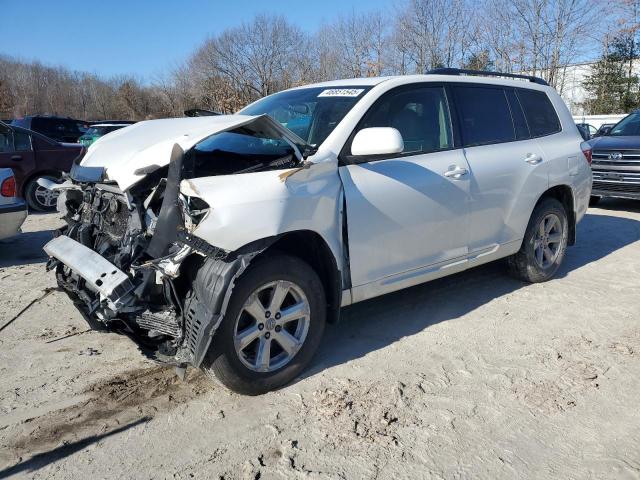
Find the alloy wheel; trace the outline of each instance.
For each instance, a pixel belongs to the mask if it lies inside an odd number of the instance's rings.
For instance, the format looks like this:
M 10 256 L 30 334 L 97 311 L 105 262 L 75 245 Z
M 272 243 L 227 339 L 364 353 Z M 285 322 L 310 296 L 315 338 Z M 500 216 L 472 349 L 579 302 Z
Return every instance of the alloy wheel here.
M 34 191 L 34 195 L 35 199 L 40 206 L 45 209 L 49 209 L 56 206 L 58 196 L 58 192 L 54 192 L 44 187 L 37 185 Z
M 244 304 L 236 320 L 234 331 L 234 346 L 239 359 L 249 369 L 259 372 L 272 372 L 285 366 L 293 359 L 303 345 L 309 329 L 310 319 L 310 308 L 308 299 L 301 288 L 291 281 L 278 280 L 261 286 L 250 294 Z
M 546 269 L 556 261 L 561 250 L 561 246 L 563 238 L 563 227 L 562 222 L 556 214 L 550 213 L 542 218 L 536 230 L 536 234 L 534 238 L 534 254 L 535 260 L 539 267 Z

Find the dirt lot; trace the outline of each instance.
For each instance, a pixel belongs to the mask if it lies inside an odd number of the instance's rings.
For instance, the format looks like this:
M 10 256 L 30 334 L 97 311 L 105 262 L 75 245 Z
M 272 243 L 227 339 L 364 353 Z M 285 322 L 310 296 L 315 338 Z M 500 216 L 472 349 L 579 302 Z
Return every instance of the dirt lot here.
M 170 370 L 145 361 L 131 341 L 115 334 L 91 331 L 63 293 L 55 291 L 36 303 L 0 334 L 0 477 L 59 478 L 470 478 L 640 478 L 640 203 L 610 200 L 590 211 L 579 227 L 578 245 L 571 248 L 558 278 L 545 284 L 525 285 L 506 276 L 498 263 L 352 307 L 344 311 L 342 324 L 328 328 L 321 350 L 305 376 L 281 391 L 254 398 L 236 396 L 192 370 L 183 383 Z M 0 243 L 0 327 L 55 283 L 52 274 L 45 274 L 41 248 L 58 222 L 54 214 L 29 217 L 22 237 Z

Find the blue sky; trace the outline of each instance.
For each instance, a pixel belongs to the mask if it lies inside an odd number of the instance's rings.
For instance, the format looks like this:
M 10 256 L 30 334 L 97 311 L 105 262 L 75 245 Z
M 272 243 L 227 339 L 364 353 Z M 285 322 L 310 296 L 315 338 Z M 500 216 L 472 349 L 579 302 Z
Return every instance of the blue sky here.
M 0 53 L 27 60 L 38 60 L 49 65 L 61 65 L 77 70 L 93 72 L 102 75 L 133 74 L 147 80 L 185 59 L 209 36 L 251 19 L 256 13 L 279 13 L 306 31 L 312 32 L 324 21 L 330 21 L 341 13 L 359 12 L 377 8 L 392 9 L 393 0 L 272 0 L 268 1 L 248 0 L 56 0 L 0 0 L 0 13 L 2 17 L 0 24 Z

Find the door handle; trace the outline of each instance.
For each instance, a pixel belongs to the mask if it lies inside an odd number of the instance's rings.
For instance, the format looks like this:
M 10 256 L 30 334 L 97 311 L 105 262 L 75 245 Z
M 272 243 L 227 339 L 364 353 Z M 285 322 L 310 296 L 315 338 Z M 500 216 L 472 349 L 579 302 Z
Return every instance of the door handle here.
M 14 155 L 10 157 L 12 159 L 10 160 L 17 161 L 22 160 L 22 156 L 20 155 Z
M 460 179 L 460 178 L 468 173 L 468 169 L 464 168 L 458 166 L 452 165 L 448 168 L 450 169 L 444 173 L 444 176 L 448 178 L 457 179 L 455 180 Z
M 533 153 L 528 153 L 525 158 L 526 162 L 532 165 L 536 165 L 542 162 L 542 158 L 538 155 Z

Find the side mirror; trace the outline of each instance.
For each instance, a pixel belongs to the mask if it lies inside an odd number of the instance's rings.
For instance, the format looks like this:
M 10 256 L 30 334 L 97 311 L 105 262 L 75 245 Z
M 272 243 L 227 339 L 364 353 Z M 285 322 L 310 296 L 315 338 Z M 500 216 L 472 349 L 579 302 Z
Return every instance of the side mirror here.
M 396 129 L 391 127 L 373 127 L 360 130 L 355 136 L 352 142 L 351 149 L 351 154 L 355 156 L 394 154 L 404 151 L 404 144 L 401 133 Z

